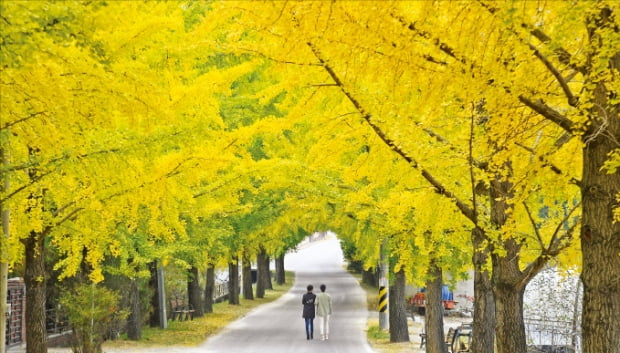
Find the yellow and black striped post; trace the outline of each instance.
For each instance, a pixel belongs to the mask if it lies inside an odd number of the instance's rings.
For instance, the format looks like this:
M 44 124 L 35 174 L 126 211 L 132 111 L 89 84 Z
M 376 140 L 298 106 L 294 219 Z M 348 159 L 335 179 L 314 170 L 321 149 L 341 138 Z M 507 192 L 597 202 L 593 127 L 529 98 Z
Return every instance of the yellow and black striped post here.
M 380 286 L 379 291 L 379 298 L 378 309 L 379 313 L 383 313 L 387 311 L 388 305 L 388 291 L 386 287 L 384 286 Z

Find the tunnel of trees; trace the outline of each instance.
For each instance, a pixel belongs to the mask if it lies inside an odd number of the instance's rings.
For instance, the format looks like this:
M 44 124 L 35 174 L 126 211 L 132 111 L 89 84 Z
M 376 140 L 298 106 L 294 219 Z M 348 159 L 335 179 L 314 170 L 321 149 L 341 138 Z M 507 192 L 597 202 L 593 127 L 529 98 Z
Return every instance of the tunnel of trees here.
M 157 325 L 158 318 L 149 314 L 159 267 L 173 267 L 198 315 L 210 312 L 215 269 L 247 270 L 252 262 L 261 268 L 255 294 L 259 298 L 272 282 L 266 274 L 271 259 L 276 260 L 276 281 L 283 281 L 282 257 L 311 232 L 329 230 L 339 235 L 351 260 L 361 269 L 376 268 L 385 241 L 393 284 L 414 283 L 431 287 L 446 272 L 458 279 L 473 269 L 475 286 L 473 352 L 523 353 L 526 349 L 522 302 L 526 284 L 548 264 L 579 270 L 583 286 L 582 344 L 584 353 L 620 353 L 620 295 L 620 268 L 620 117 L 620 22 L 614 1 L 478 1 L 451 3 L 428 1 L 247 2 L 243 1 L 105 2 L 4 1 L 0 3 L 1 40 L 0 125 L 2 240 L 2 308 L 4 313 L 7 274 L 23 277 L 27 288 L 27 353 L 45 352 L 45 300 L 95 287 L 103 305 L 124 305 L 131 328 L 130 337 L 139 338 L 141 324 Z M 429 352 L 440 352 L 444 334 L 440 323 L 429 323 Z M 119 287 L 132 289 L 117 303 L 110 297 Z

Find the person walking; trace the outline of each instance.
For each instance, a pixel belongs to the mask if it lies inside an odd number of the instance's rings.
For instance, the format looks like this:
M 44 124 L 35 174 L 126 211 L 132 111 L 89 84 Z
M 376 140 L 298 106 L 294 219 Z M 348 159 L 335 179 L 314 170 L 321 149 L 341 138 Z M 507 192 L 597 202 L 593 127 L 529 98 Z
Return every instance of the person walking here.
M 316 296 L 313 292 L 313 285 L 307 285 L 307 291 L 302 297 L 302 301 L 303 309 L 302 316 L 305 320 L 305 325 L 307 337 L 307 341 L 313 339 L 313 335 L 314 327 L 313 322 L 315 315 Z
M 332 312 L 332 300 L 330 295 L 326 291 L 326 284 L 321 284 L 320 288 L 321 292 L 317 296 L 316 300 L 317 306 L 317 314 L 319 317 L 321 337 L 321 340 L 327 340 L 329 333 L 329 319 Z

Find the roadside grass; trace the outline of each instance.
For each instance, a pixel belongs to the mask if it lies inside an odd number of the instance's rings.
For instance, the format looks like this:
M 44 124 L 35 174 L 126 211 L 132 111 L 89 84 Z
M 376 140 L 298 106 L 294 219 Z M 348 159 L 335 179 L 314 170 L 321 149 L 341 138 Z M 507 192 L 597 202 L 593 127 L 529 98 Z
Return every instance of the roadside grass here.
M 209 337 L 217 333 L 223 328 L 235 320 L 242 317 L 255 308 L 261 305 L 274 301 L 289 291 L 295 281 L 294 272 L 286 271 L 286 283 L 282 285 L 273 284 L 273 290 L 267 290 L 264 298 L 256 298 L 253 300 L 246 300 L 240 297 L 240 305 L 229 305 L 227 301 L 216 303 L 213 308 L 213 312 L 206 314 L 202 317 L 186 321 L 168 321 L 168 325 L 167 329 L 143 327 L 142 334 L 142 339 L 138 341 L 127 340 L 125 335 L 117 340 L 105 342 L 104 347 L 117 348 L 133 348 L 159 346 L 196 346 L 203 342 Z
M 376 353 L 423 352 L 425 351 L 419 349 L 419 341 L 415 341 L 415 336 L 411 338 L 411 342 L 404 342 L 394 343 L 390 342 L 390 336 L 389 331 L 383 330 L 380 329 L 378 317 L 369 316 L 367 323 L 367 327 L 366 331 L 369 344 Z M 367 308 L 369 312 L 376 311 L 379 297 L 378 294 L 378 288 L 367 285 L 361 279 L 361 275 L 354 273 L 350 273 L 358 279 L 361 286 L 366 293 L 367 303 Z M 413 325 L 422 325 L 419 323 L 414 323 L 408 320 L 409 331 L 411 334 Z

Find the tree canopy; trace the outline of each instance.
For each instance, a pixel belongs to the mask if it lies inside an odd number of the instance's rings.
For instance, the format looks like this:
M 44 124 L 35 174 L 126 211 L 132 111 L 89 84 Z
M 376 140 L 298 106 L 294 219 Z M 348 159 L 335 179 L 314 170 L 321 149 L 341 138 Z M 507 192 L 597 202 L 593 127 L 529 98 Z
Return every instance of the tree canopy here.
M 2 261 L 15 268 L 24 263 L 26 239 L 43 238 L 63 256 L 56 265 L 64 277 L 74 275 L 85 260 L 91 267 L 91 281 L 103 281 L 105 258 L 126 258 L 143 265 L 150 260 L 223 263 L 245 250 L 256 251 L 259 243 L 275 254 L 294 247 L 305 232 L 330 229 L 355 246 L 357 259 L 375 267 L 383 238 L 388 240 L 395 271 L 404 269 L 410 281 L 422 281 L 431 260 L 458 278 L 473 267 L 478 274 L 489 273 L 498 304 L 511 295 L 522 296 L 525 285 L 548 263 L 584 270 L 584 329 L 584 352 L 596 352 L 599 347 L 620 347 L 614 315 L 620 313 L 620 299 L 599 297 L 601 288 L 620 288 L 601 275 L 620 270 L 619 212 L 620 187 L 619 110 L 620 24 L 614 2 L 436 1 L 380 1 L 48 2 L 2 1 L 0 140 L 5 159 L 0 170 L 9 187 L 0 194 L 3 209 L 11 209 L 9 237 L 2 237 Z M 498 332 L 500 352 L 511 352 L 525 344 L 524 337 Z M 596 325 L 599 310 L 606 325 Z

